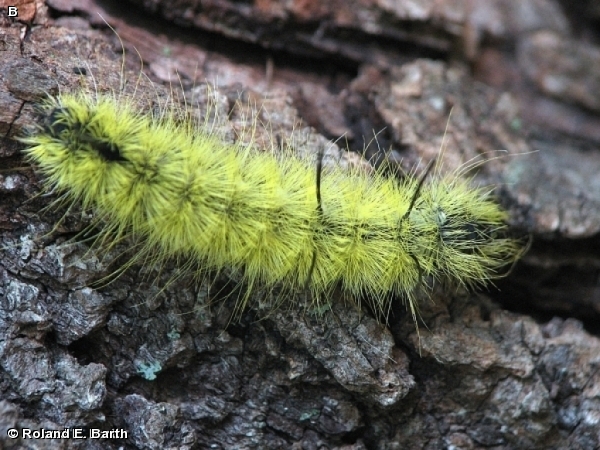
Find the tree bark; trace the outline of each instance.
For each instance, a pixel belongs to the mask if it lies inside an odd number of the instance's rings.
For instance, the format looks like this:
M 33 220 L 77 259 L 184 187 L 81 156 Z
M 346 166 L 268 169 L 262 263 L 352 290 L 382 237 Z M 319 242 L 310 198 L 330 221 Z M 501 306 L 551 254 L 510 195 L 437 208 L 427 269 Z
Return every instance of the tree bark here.
M 30 4 L 17 19 L 0 18 L 0 233 L 0 441 L 5 448 L 102 449 L 288 448 L 305 449 L 587 449 L 600 447 L 600 360 L 597 238 L 600 230 L 599 133 L 600 52 L 583 30 L 573 31 L 559 3 L 548 0 L 345 2 L 137 2 L 154 16 L 110 2 L 47 1 Z M 326 151 L 327 160 L 366 167 L 365 162 L 327 141 L 339 137 L 378 166 L 391 159 L 407 172 L 440 157 L 448 174 L 476 158 L 487 161 L 471 174 L 475 183 L 494 185 L 515 229 L 532 236 L 531 250 L 495 292 L 473 293 L 436 287 L 431 299 L 422 298 L 419 331 L 398 298 L 384 324 L 343 297 L 332 300 L 331 309 L 316 317 L 291 301 L 275 311 L 267 294 L 257 291 L 239 318 L 235 313 L 236 291 L 227 296 L 227 276 L 213 283 L 180 272 L 175 264 L 159 267 L 134 263 L 118 277 L 109 277 L 127 261 L 126 242 L 105 252 L 80 238 L 92 222 L 85 212 L 55 207 L 56 196 L 44 194 L 40 176 L 20 157 L 21 144 L 14 140 L 39 122 L 34 106 L 46 96 L 82 89 L 133 94 L 140 108 L 151 111 L 180 89 L 199 100 L 191 113 L 205 114 L 206 80 L 213 82 L 225 136 L 243 129 L 250 105 L 262 105 L 255 139 L 267 149 L 293 132 L 298 152 Z M 101 439 L 27 439 L 22 430 L 65 429 L 127 430 Z M 599 17 L 591 2 L 581 2 L 589 17 L 588 32 Z M 118 36 L 128 52 L 123 69 Z M 6 437 L 12 427 L 21 430 L 19 439 Z M 138 77 L 141 58 L 146 76 Z

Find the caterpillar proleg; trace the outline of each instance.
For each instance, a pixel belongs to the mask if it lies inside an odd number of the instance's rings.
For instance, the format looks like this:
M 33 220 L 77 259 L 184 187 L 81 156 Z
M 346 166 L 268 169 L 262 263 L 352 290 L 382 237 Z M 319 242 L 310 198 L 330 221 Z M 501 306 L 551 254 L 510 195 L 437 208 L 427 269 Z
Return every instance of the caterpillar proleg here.
M 229 144 L 201 125 L 176 120 L 173 115 L 154 116 L 142 113 L 125 101 L 110 95 L 92 95 L 80 93 L 49 98 L 41 108 L 44 119 L 36 133 L 21 140 L 27 144 L 26 155 L 45 177 L 48 189 L 60 192 L 70 202 L 78 202 L 86 209 L 92 209 L 103 223 L 103 238 L 136 236 L 141 254 L 152 254 L 153 262 L 176 258 L 209 270 L 239 270 L 247 287 L 281 287 L 293 291 L 306 288 L 317 302 L 328 298 L 337 286 L 351 298 L 367 298 L 377 312 L 384 313 L 394 295 L 404 298 L 414 318 L 418 310 L 416 295 L 427 280 L 446 281 L 465 286 L 483 284 L 502 275 L 521 253 L 521 243 L 507 235 L 506 214 L 492 198 L 489 189 L 471 187 L 469 181 L 456 175 L 395 179 L 382 174 L 338 167 L 321 168 L 321 163 L 295 155 L 259 151 L 251 144 Z

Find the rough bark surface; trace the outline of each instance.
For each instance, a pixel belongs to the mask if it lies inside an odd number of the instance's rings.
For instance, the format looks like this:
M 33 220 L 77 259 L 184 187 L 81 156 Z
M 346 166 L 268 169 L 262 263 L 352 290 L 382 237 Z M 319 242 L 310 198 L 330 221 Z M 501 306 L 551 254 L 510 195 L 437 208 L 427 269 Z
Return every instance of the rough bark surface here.
M 17 21 L 0 12 L 0 447 L 42 449 L 245 449 L 600 449 L 600 297 L 598 293 L 600 213 L 599 37 L 591 32 L 600 15 L 593 2 L 581 2 L 578 10 L 564 13 L 560 3 L 549 0 L 293 2 L 159 1 L 136 2 L 176 23 L 217 33 L 175 27 L 112 2 L 26 1 Z M 128 259 L 119 245 L 106 254 L 75 238 L 90 222 L 80 211 L 46 209 L 55 197 L 41 195 L 40 178 L 21 159 L 15 139 L 36 122 L 35 103 L 48 94 L 80 89 L 116 90 L 135 91 L 141 106 L 148 107 L 171 92 L 158 82 L 179 80 L 184 90 L 205 96 L 204 80 L 214 81 L 225 128 L 232 137 L 243 124 L 244 108 L 236 100 L 264 105 L 256 138 L 266 143 L 296 130 L 300 152 L 327 147 L 327 157 L 349 164 L 363 164 L 326 141 L 344 134 L 348 143 L 378 163 L 385 158 L 398 161 L 406 169 L 426 167 L 445 141 L 444 165 L 450 172 L 476 156 L 488 161 L 477 171 L 476 182 L 499 184 L 498 196 L 510 211 L 512 224 L 534 238 L 530 252 L 501 285 L 501 293 L 482 294 L 436 290 L 432 299 L 423 299 L 419 333 L 399 301 L 394 305 L 386 325 L 340 298 L 321 317 L 292 306 L 273 311 L 267 294 L 255 292 L 252 306 L 233 322 L 235 295 L 223 298 L 218 289 L 190 276 L 178 277 L 177 267 L 156 268 L 133 265 L 109 285 L 94 284 Z M 127 431 L 127 438 L 83 439 L 9 439 L 8 429 L 61 430 L 65 427 Z M 96 12 L 115 28 L 130 56 L 122 73 L 120 43 Z M 135 46 L 153 83 L 139 78 Z M 575 33 L 569 23 L 584 17 L 588 20 Z M 318 133 L 299 125 L 300 118 L 317 129 Z

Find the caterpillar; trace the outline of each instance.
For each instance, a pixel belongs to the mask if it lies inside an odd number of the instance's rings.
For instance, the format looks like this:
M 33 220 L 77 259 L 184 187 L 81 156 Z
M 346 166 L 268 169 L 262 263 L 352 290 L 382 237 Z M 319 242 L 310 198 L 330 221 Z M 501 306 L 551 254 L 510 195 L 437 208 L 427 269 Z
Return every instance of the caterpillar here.
M 377 312 L 384 312 L 393 296 L 402 296 L 415 320 L 418 313 L 417 295 L 431 279 L 471 287 L 501 276 L 523 251 L 520 241 L 509 236 L 505 211 L 495 202 L 489 189 L 471 187 L 469 180 L 455 175 L 393 178 L 376 171 L 369 173 L 351 168 L 323 167 L 321 162 L 293 154 L 260 151 L 251 143 L 226 143 L 207 126 L 177 119 L 175 114 L 143 114 L 128 102 L 111 95 L 78 93 L 50 97 L 41 107 L 43 118 L 35 133 L 21 139 L 26 144 L 25 157 L 39 169 L 49 190 L 62 193 L 62 199 L 92 210 L 103 224 L 101 232 L 105 240 L 134 236 L 139 244 L 139 255 L 152 255 L 151 261 L 174 259 L 209 270 L 232 270 L 238 272 L 249 289 L 257 286 L 295 291 L 306 289 L 314 301 L 324 301 L 337 287 L 351 298 L 367 298 Z

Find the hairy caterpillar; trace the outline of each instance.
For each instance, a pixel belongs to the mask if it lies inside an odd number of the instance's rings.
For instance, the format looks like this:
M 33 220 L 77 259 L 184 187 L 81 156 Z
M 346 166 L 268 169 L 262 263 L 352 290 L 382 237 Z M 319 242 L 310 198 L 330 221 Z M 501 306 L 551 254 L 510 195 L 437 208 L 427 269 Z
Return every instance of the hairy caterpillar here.
M 151 254 L 154 261 L 172 258 L 210 270 L 239 270 L 246 285 L 295 290 L 308 289 L 313 299 L 324 299 L 338 286 L 353 298 L 367 297 L 377 312 L 384 312 L 392 296 L 399 293 L 406 301 L 414 319 L 417 313 L 416 295 L 426 279 L 441 280 L 468 286 L 484 283 L 503 274 L 504 268 L 516 260 L 521 252 L 520 242 L 507 236 L 506 214 L 490 197 L 490 191 L 471 187 L 468 181 L 456 176 L 435 176 L 426 181 L 408 177 L 402 180 L 336 167 L 322 169 L 320 163 L 289 154 L 280 155 L 256 150 L 252 144 L 226 144 L 213 132 L 190 122 L 179 122 L 171 113 L 158 117 L 142 114 L 125 101 L 106 95 L 81 94 L 49 98 L 41 108 L 45 119 L 36 134 L 22 139 L 28 146 L 25 153 L 45 177 L 49 189 L 63 193 L 63 198 L 94 210 L 104 224 L 102 236 L 116 238 L 132 235 L 140 241 L 139 255 Z

